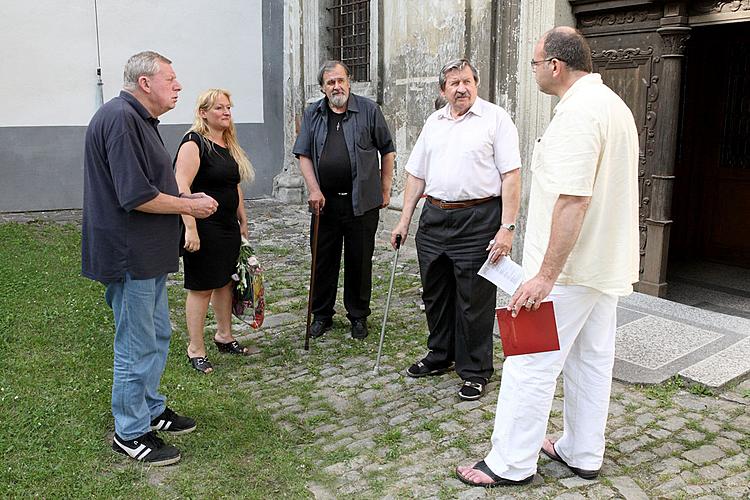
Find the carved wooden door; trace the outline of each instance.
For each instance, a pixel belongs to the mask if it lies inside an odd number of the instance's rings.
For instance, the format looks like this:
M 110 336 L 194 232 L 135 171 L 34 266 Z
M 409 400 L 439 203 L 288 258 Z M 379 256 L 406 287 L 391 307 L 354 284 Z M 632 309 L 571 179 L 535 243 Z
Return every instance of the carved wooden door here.
M 639 192 L 640 196 L 639 219 L 641 239 L 640 251 L 641 255 L 641 272 L 643 272 L 646 249 L 646 218 L 650 217 L 651 178 L 654 149 L 654 129 L 656 125 L 657 103 L 659 95 L 657 67 L 659 58 L 655 56 L 655 47 L 658 42 L 656 33 L 645 33 L 640 35 L 606 36 L 589 39 L 592 49 L 594 72 L 600 73 L 604 82 L 620 96 L 628 105 L 633 113 L 639 132 L 640 153 L 639 176 Z

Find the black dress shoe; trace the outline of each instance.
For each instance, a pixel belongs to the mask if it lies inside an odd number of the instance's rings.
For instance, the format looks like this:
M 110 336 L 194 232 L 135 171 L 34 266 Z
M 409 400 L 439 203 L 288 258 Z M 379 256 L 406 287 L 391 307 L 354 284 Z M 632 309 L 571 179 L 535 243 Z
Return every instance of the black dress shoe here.
M 351 320 L 351 334 L 352 338 L 360 340 L 366 338 L 368 335 L 367 322 L 366 318 L 359 318 Z
M 326 319 L 315 319 L 312 323 L 310 329 L 310 338 L 316 338 L 322 336 L 325 332 L 331 329 L 332 325 L 332 321 L 331 317 Z

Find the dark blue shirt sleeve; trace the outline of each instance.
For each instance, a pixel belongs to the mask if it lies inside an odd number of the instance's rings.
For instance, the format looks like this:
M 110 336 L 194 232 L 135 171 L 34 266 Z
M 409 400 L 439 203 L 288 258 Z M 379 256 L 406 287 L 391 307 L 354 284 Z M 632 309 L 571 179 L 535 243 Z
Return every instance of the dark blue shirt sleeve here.
M 384 155 L 396 151 L 389 128 L 388 127 L 385 119 L 380 108 L 376 106 L 374 110 L 374 122 L 372 134 L 373 134 L 373 142 L 378 149 L 381 155 Z
M 149 176 L 148 162 L 141 142 L 134 131 L 126 131 L 111 138 L 107 138 L 106 151 L 107 151 L 110 173 L 118 202 L 123 209 L 129 212 L 141 205 L 157 197 L 160 192 L 153 184 Z
M 311 138 L 311 114 L 308 109 L 303 115 L 303 118 L 299 133 L 294 144 L 292 152 L 297 159 L 300 156 L 312 157 Z

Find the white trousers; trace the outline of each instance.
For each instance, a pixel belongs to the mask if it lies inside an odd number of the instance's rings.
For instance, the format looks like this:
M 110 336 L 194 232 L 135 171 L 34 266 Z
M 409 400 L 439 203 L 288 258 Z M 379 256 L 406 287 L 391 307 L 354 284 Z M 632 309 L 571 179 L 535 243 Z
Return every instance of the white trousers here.
M 554 445 L 558 455 L 571 466 L 594 471 L 602 466 L 605 444 L 605 430 L 608 413 L 615 345 L 617 296 L 609 295 L 588 287 L 555 285 L 549 297 L 553 301 L 560 344 L 560 351 L 506 357 L 504 364 L 492 438 L 492 449 L 484 461 L 495 474 L 507 479 L 520 480 L 536 473 L 538 456 L 544 439 L 558 376 L 563 373 L 564 390 L 563 435 Z

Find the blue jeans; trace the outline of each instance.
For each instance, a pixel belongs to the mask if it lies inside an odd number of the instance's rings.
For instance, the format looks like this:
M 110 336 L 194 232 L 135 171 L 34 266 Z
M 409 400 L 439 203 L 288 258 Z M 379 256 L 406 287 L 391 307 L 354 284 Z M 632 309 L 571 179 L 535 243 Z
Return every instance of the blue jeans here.
M 122 439 L 131 440 L 149 432 L 151 420 L 164 412 L 166 398 L 157 392 L 166 363 L 171 334 L 165 274 L 154 279 L 134 280 L 128 274 L 124 280 L 107 284 L 105 295 L 107 303 L 113 310 L 115 325 L 113 382 L 112 391 L 112 412 L 115 422 L 115 431 Z

